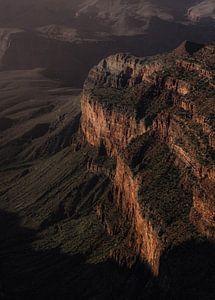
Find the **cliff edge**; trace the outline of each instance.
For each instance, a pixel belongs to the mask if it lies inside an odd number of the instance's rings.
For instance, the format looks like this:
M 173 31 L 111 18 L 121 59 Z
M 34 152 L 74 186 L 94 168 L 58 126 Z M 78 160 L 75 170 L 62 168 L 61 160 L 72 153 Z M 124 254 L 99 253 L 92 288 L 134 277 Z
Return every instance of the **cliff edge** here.
M 88 168 L 93 172 L 107 174 L 113 183 L 112 201 L 122 213 L 125 221 L 129 223 L 129 227 L 126 238 L 128 249 L 132 249 L 131 257 L 122 249 L 110 254 L 112 258 L 120 264 L 133 265 L 136 257 L 147 264 L 155 277 L 161 278 L 162 285 L 167 289 L 173 289 L 174 283 L 170 284 L 171 275 L 186 255 L 186 245 L 193 242 L 198 244 L 213 243 L 215 236 L 215 89 L 215 44 L 205 45 L 199 45 L 186 41 L 172 52 L 152 57 L 138 58 L 128 54 L 119 54 L 111 56 L 103 60 L 91 70 L 85 83 L 81 101 L 82 115 L 81 124 L 82 130 L 88 143 L 96 147 L 98 156 L 89 159 Z M 98 219 L 103 222 L 110 235 L 115 234 L 106 220 L 102 205 L 97 210 Z M 188 272 L 194 272 L 191 265 Z M 121 219 L 119 227 L 124 225 Z M 186 274 L 181 271 L 182 278 Z M 186 290 L 187 283 L 183 282 Z M 176 294 L 178 288 L 174 287 Z

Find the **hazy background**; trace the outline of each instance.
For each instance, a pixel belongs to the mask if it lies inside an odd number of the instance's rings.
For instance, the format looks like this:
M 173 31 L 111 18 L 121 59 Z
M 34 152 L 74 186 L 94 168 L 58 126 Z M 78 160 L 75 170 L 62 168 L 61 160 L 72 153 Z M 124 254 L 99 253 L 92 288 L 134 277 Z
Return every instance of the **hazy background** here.
M 198 42 L 208 42 L 215 39 L 215 0 L 198 1 L 194 0 L 183 0 L 179 1 L 167 0 L 108 0 L 23 0 L 0 0 L 0 61 L 1 69 L 31 69 L 37 67 L 45 67 L 50 75 L 61 79 L 76 87 L 80 87 L 90 68 L 105 56 L 121 51 L 128 52 L 138 55 L 149 55 L 175 48 L 180 42 L 186 39 Z

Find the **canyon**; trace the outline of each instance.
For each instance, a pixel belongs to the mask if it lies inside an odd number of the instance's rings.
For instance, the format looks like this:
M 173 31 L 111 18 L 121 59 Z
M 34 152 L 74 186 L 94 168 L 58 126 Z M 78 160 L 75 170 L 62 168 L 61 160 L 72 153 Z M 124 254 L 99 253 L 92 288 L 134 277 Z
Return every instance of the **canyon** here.
M 171 253 L 188 241 L 208 240 L 213 242 L 215 237 L 215 192 L 214 111 L 214 89 L 215 45 L 199 45 L 186 41 L 171 53 L 144 58 L 139 58 L 124 54 L 118 54 L 103 60 L 91 70 L 84 86 L 81 101 L 82 112 L 81 127 L 85 137 L 89 143 L 98 149 L 98 156 L 102 154 L 104 160 L 111 158 L 115 160 L 115 167 L 111 165 L 112 171 L 105 172 L 106 167 L 99 163 L 96 169 L 97 158 L 92 158 L 90 170 L 95 173 L 99 172 L 108 174 L 113 184 L 113 201 L 130 225 L 127 238 L 128 247 L 132 247 L 138 258 L 147 263 L 154 276 L 160 277 Z M 121 264 L 123 251 L 116 257 L 116 261 Z M 168 278 L 172 272 L 173 266 L 169 265 L 169 274 L 164 274 Z M 130 257 L 125 257 L 124 261 L 130 267 Z M 102 215 L 101 208 L 98 215 Z
M 64 80 L 51 76 L 42 68 L 27 70 L 1 70 L 0 75 L 0 224 L 0 299 L 25 299 L 99 299 L 214 299 L 215 237 L 215 137 L 214 116 L 215 44 L 204 45 L 185 41 L 176 50 L 155 56 L 139 57 L 121 52 L 103 59 L 91 69 L 85 81 L 83 90 L 71 88 Z M 8 31 L 3 34 L 7 48 Z M 15 32 L 19 37 L 27 33 Z M 49 38 L 40 36 L 48 44 Z

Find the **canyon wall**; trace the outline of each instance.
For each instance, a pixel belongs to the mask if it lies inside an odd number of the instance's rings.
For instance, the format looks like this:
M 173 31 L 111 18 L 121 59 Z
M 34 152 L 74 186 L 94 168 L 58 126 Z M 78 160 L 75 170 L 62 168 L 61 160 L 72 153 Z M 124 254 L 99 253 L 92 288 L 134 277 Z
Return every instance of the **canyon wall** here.
M 96 66 L 92 68 L 85 83 L 85 90 L 89 86 L 91 90 L 93 86 L 97 86 L 101 84 L 104 86 L 110 86 L 118 88 L 123 87 L 127 85 L 132 86 L 141 82 L 145 81 L 150 83 L 155 82 L 156 77 L 156 73 L 162 69 L 162 64 L 157 61 L 153 62 L 144 58 L 137 58 L 131 55 L 123 54 L 118 54 L 109 57 L 103 60 Z
M 130 169 L 120 157 L 119 152 L 124 150 L 132 139 L 145 133 L 146 129 L 144 122 L 139 122 L 133 118 L 113 111 L 108 111 L 96 102 L 90 102 L 89 98 L 83 95 L 81 100 L 82 106 L 82 129 L 87 140 L 90 144 L 96 147 L 104 146 L 108 155 L 116 157 L 117 163 L 114 177 L 109 172 L 109 177 L 113 180 L 114 186 L 113 198 L 119 208 L 129 221 L 131 227 L 129 235 L 128 243 L 134 250 L 137 256 L 140 255 L 149 263 L 155 274 L 158 274 L 160 252 L 161 252 L 157 234 L 153 229 L 153 227 L 149 220 L 143 218 L 138 200 L 139 182 L 133 175 Z M 98 165 L 91 163 L 88 170 L 98 173 L 108 174 L 105 170 L 98 167 Z M 105 226 L 110 234 L 110 227 L 106 224 Z
M 195 178 L 195 182 L 193 189 L 193 207 L 190 214 L 190 219 L 197 227 L 200 232 L 210 238 L 214 238 L 215 224 L 214 225 L 215 211 L 214 202 L 215 168 L 213 152 L 214 148 L 214 134 L 213 125 L 208 122 L 207 118 L 203 115 L 199 114 L 195 105 L 184 100 L 180 100 L 176 105 L 180 108 L 189 113 L 189 117 L 184 117 L 162 113 L 155 121 L 153 125 L 155 130 L 159 135 L 169 146 L 173 151 L 177 158 L 190 168 Z M 208 151 L 212 152 L 211 157 L 208 153 Z M 192 130 L 194 126 L 196 130 Z
M 201 64 L 194 61 L 184 60 L 177 60 L 176 62 L 177 66 L 178 66 L 185 69 L 186 71 L 191 72 L 195 72 L 200 76 L 210 79 L 214 78 L 213 77 L 213 72 L 204 68 Z
M 214 163 L 214 126 L 212 113 L 198 105 L 206 100 L 203 106 L 213 97 L 213 90 L 208 87 L 208 97 L 205 93 L 205 87 L 197 91 L 196 86 L 197 79 L 190 80 L 190 74 L 182 80 L 177 75 L 182 67 L 189 73 L 196 72 L 210 80 L 212 71 L 209 73 L 198 64 L 191 64 L 181 60 L 173 60 L 172 55 L 163 56 L 152 59 L 139 59 L 129 55 L 119 54 L 108 58 L 91 70 L 85 84 L 81 101 L 82 113 L 81 128 L 88 142 L 95 147 L 106 156 L 110 156 L 116 158 L 116 168 L 110 172 L 92 162 L 88 165 L 91 171 L 104 173 L 110 177 L 113 183 L 113 200 L 131 226 L 127 238 L 128 247 L 132 248 L 138 257 L 149 264 L 152 271 L 155 275 L 159 275 L 160 258 L 169 252 L 168 248 L 183 242 L 195 231 L 192 226 L 194 225 L 197 232 L 210 239 L 214 239 L 214 220 L 215 216 L 214 195 L 215 168 Z M 144 172 L 147 167 L 147 155 L 150 156 L 150 150 L 143 150 L 152 147 L 152 152 L 158 140 L 168 146 L 167 155 L 173 174 L 177 169 L 178 183 L 178 190 L 182 189 L 184 193 L 192 194 L 193 203 L 190 207 L 189 197 L 185 200 L 187 211 L 185 216 L 183 209 L 179 210 L 177 220 L 174 214 L 175 208 L 161 212 L 157 209 L 157 216 L 161 216 L 156 220 L 152 217 L 154 208 L 150 203 L 144 202 L 144 192 L 148 187 L 143 185 L 150 177 L 151 182 L 156 181 L 157 176 L 156 171 L 149 170 L 146 177 Z M 124 104 L 120 107 L 120 98 L 114 100 L 117 105 L 110 105 L 95 96 L 94 91 L 101 88 L 125 91 L 123 97 L 130 93 L 130 90 L 142 91 L 142 95 L 134 108 L 134 113 L 127 112 Z M 128 150 L 133 141 L 138 141 L 147 136 L 153 136 L 153 143 L 145 142 L 144 147 L 131 155 Z M 162 110 L 161 104 L 164 98 L 168 100 L 169 106 Z M 138 171 L 133 169 L 131 160 L 138 162 Z M 110 234 L 115 234 L 107 222 L 105 226 Z M 146 120 L 150 116 L 153 125 L 146 125 Z M 97 212 L 98 216 L 102 217 L 102 209 L 100 206 Z M 142 117 L 138 119 L 138 111 L 141 107 Z M 150 161 L 156 160 L 151 153 Z M 176 220 L 168 223 L 166 219 Z M 196 92 L 200 100 L 196 101 Z M 191 231 L 184 235 L 184 230 Z M 168 69 L 168 75 L 163 71 Z M 148 204 L 149 210 L 144 209 Z M 115 255 L 116 259 L 121 255 Z M 180 224 L 181 219 L 185 220 Z
M 95 102 L 90 100 L 90 96 L 83 95 L 81 100 L 82 118 L 82 124 L 81 122 L 82 129 L 88 142 L 92 145 L 99 147 L 103 144 L 110 155 L 116 155 L 119 150 L 123 150 L 129 143 L 132 139 L 139 135 L 144 134 L 147 130 L 144 121 L 137 121 L 134 117 L 130 116 L 130 117 L 124 114 L 106 110 L 102 105 L 95 101 Z

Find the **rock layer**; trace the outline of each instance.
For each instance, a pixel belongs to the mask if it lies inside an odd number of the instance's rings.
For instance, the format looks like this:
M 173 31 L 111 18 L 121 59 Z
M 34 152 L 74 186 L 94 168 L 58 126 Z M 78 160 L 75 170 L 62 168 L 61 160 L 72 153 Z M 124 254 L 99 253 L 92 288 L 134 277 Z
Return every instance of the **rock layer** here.
M 200 45 L 194 53 L 184 52 L 180 54 L 176 50 L 171 53 L 150 58 L 136 58 L 130 55 L 118 54 L 105 59 L 91 70 L 85 84 L 81 102 L 82 110 L 82 116 L 81 127 L 88 142 L 99 149 L 102 155 L 116 157 L 116 168 L 109 173 L 114 186 L 113 200 L 130 225 L 127 240 L 128 244 L 142 260 L 146 261 L 155 275 L 159 274 L 161 257 L 168 255 L 169 249 L 179 245 L 192 238 L 198 239 L 199 235 L 207 238 L 214 239 L 214 215 L 215 209 L 213 192 L 215 176 L 214 157 L 214 89 L 211 85 L 213 81 L 215 64 L 213 56 L 215 45 L 204 46 Z M 91 171 L 98 172 L 97 164 L 92 164 Z M 107 225 L 109 233 L 115 234 Z M 208 55 L 208 47 L 213 50 Z M 102 215 L 101 208 L 98 215 Z

